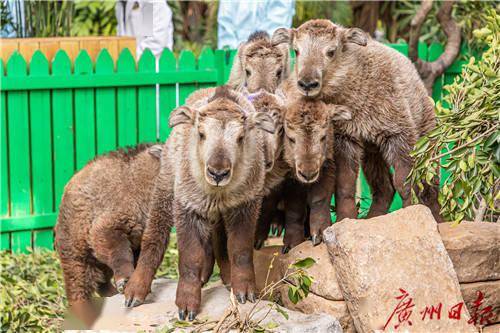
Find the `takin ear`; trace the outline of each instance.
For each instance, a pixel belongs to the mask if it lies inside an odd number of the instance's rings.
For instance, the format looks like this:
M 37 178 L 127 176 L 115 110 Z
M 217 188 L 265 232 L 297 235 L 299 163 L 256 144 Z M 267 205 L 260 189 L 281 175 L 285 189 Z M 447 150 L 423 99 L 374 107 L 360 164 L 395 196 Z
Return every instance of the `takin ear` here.
M 234 57 L 233 63 L 229 78 L 227 84 L 228 85 L 237 90 L 245 86 L 246 76 L 244 69 L 245 64 L 244 63 L 244 57 L 243 55 L 246 45 L 245 43 L 241 43 L 238 47 L 237 51 Z
M 271 134 L 274 134 L 275 130 L 275 125 L 274 121 L 270 115 L 264 112 L 252 112 L 250 119 L 252 126 L 253 126 Z
M 170 115 L 169 122 L 169 127 L 173 128 L 174 127 L 180 124 L 193 124 L 194 122 L 194 113 L 193 109 L 192 109 L 187 106 L 180 106 L 172 111 Z
M 353 43 L 362 46 L 366 46 L 368 41 L 368 37 L 366 33 L 362 30 L 358 28 L 350 28 L 344 31 L 343 39 L 344 43 Z
M 293 40 L 293 29 L 279 28 L 275 30 L 271 38 L 271 44 L 274 46 L 279 45 L 285 43 L 290 44 Z
M 340 105 L 328 105 L 328 110 L 331 122 L 332 121 L 347 121 L 352 120 L 352 113 L 350 108 L 346 106 Z

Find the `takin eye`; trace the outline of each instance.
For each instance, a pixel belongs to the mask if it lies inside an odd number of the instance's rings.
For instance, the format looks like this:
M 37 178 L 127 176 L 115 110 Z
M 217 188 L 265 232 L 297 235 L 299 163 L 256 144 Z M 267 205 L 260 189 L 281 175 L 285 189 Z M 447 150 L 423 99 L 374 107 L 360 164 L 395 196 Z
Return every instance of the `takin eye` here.
M 278 71 L 277 69 L 276 75 L 279 79 L 280 78 L 282 74 L 282 70 L 280 68 Z
M 327 54 L 327 56 L 331 58 L 335 55 L 335 51 L 337 50 L 334 49 L 329 49 L 326 54 Z
M 295 139 L 289 136 L 287 136 L 288 140 L 293 144 L 295 143 Z
M 244 139 L 244 135 L 242 135 L 237 138 L 237 142 L 240 146 L 242 144 Z
M 294 51 L 297 58 L 299 56 L 299 52 L 298 48 L 295 48 Z
M 249 77 L 251 76 L 251 71 L 247 69 L 246 69 L 245 73 L 246 71 L 246 76 Z
M 326 135 L 325 135 L 323 136 L 322 136 L 320 140 L 321 142 L 325 142 L 326 138 Z
M 200 131 L 197 133 L 199 134 L 199 138 L 201 141 L 205 140 L 206 137 L 204 133 Z

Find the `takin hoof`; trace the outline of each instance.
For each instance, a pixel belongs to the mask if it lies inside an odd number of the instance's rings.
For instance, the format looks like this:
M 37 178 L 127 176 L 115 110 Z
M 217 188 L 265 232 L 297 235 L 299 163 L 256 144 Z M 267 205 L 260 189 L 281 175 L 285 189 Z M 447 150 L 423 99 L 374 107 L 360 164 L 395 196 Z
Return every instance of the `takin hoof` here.
M 127 278 L 124 278 L 117 280 L 115 283 L 117 291 L 122 295 L 125 289 L 126 284 L 128 281 L 128 279 Z
M 143 302 L 141 300 L 134 298 L 128 298 L 130 299 L 125 299 L 125 307 L 130 308 L 138 306 L 142 304 Z
M 313 245 L 313 246 L 317 246 L 318 245 L 322 242 L 322 238 L 321 235 L 316 235 L 316 234 L 311 236 L 311 241 Z
M 284 245 L 282 248 L 282 254 L 286 254 L 290 251 L 291 247 L 287 245 Z

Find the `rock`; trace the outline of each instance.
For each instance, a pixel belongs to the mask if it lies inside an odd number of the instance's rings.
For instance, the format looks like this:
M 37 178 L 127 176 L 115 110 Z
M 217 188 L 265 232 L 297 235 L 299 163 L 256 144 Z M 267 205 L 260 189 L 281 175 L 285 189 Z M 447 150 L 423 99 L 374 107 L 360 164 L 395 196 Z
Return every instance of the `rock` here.
M 295 304 L 288 299 L 287 292 L 288 288 L 285 286 L 280 289 L 281 301 L 286 308 L 308 314 L 311 314 L 323 312 L 329 314 L 338 319 L 343 329 L 344 333 L 355 333 L 354 323 L 348 311 L 346 301 L 332 301 L 319 296 L 313 293 L 309 293 L 307 297 Z
M 421 205 L 407 207 L 387 215 L 365 220 L 356 220 L 344 219 L 325 230 L 324 237 L 337 277 L 343 295 L 358 332 L 369 332 L 386 327 L 392 331 L 401 318 L 403 322 L 398 329 L 413 332 L 475 332 L 475 328 L 467 323 L 470 317 L 467 309 L 463 307 L 460 320 L 448 319 L 448 309 L 463 301 L 455 271 L 437 229 L 437 224 L 428 208 Z M 440 321 L 435 314 L 431 321 L 428 315 L 424 321 L 422 317 L 427 306 L 439 307 L 442 303 Z M 410 306 L 406 313 L 411 324 L 405 320 L 404 304 Z
M 442 223 L 438 225 L 439 230 L 445 247 L 452 261 L 460 283 L 470 282 L 500 280 L 500 224 L 496 223 L 481 222 L 477 223 L 471 222 L 463 222 L 458 225 L 452 227 L 452 223 Z
M 492 313 L 494 313 L 494 317 L 490 319 L 491 323 L 496 323 L 500 322 L 500 280 L 495 281 L 491 281 L 481 282 L 462 284 L 460 286 L 463 297 L 470 314 L 474 313 L 473 312 L 473 303 L 477 300 L 478 296 L 477 292 L 479 291 L 482 292 L 484 298 L 482 304 L 480 308 L 484 308 L 488 306 L 492 306 Z
M 499 333 L 500 331 L 500 324 L 493 324 L 495 325 L 490 325 L 485 327 L 482 329 L 482 333 Z
M 280 257 L 280 264 L 283 272 L 289 265 L 294 263 L 299 260 L 309 257 L 313 258 L 317 262 L 305 271 L 314 278 L 310 290 L 315 294 L 329 300 L 338 301 L 344 300 L 337 281 L 335 270 L 332 264 L 325 244 L 323 243 L 314 247 L 310 241 L 306 241 L 291 249 L 288 254 Z
M 176 282 L 163 279 L 154 280 L 152 292 L 148 297 L 145 304 L 135 308 L 129 309 L 124 308 L 124 295 L 117 295 L 106 299 L 101 316 L 94 325 L 93 330 L 135 331 L 142 330 L 151 331 L 161 328 L 172 328 L 177 319 L 177 309 L 175 304 Z M 310 315 L 303 314 L 295 311 L 285 310 L 289 316 L 288 320 L 276 311 L 272 310 L 261 324 L 264 328 L 269 325 L 278 325 L 272 332 L 318 332 L 341 333 L 342 330 L 338 320 L 331 316 L 321 313 Z M 202 289 L 202 307 L 197 319 L 211 321 L 220 319 L 230 303 L 229 298 L 230 292 L 223 286 L 219 284 Z M 243 318 L 255 304 L 247 302 L 243 305 L 239 305 L 239 309 Z M 268 309 L 270 302 L 260 301 L 258 308 Z M 196 327 L 182 327 L 175 331 L 190 331 Z M 266 312 L 261 310 L 254 319 L 260 319 Z
M 254 268 L 256 280 L 256 287 L 259 292 L 263 289 L 266 284 L 266 277 L 268 285 L 278 281 L 282 278 L 279 261 L 279 257 L 275 254 L 281 254 L 281 246 L 273 246 L 271 247 L 264 247 L 259 250 L 254 250 L 253 260 L 254 262 Z M 273 266 L 272 264 L 271 270 L 269 267 L 274 257 Z M 269 270 L 269 276 L 267 275 Z

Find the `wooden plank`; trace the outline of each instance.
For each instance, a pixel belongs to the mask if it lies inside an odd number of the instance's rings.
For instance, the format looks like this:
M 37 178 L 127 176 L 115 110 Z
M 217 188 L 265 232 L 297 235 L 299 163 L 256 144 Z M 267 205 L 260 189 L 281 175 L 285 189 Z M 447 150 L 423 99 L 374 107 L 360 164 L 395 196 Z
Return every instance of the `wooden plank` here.
M 116 39 L 105 39 L 99 41 L 99 46 L 100 50 L 105 49 L 107 49 L 113 59 L 118 59 L 119 52 L 118 45 L 118 40 Z
M 96 103 L 96 128 L 97 154 L 101 154 L 113 150 L 117 147 L 116 111 L 116 103 L 115 88 L 97 88 L 95 93 Z M 114 74 L 114 65 L 113 60 L 107 50 L 102 50 L 97 58 L 95 72 L 98 74 Z
M 75 140 L 76 166 L 77 170 L 81 169 L 84 165 L 94 157 L 96 153 L 95 122 L 94 99 L 94 89 L 90 88 L 84 88 L 82 89 L 75 89 L 74 93 L 75 97 Z M 86 50 L 82 50 L 75 61 L 75 76 L 78 75 L 90 80 L 90 78 L 93 73 L 93 64 Z
M 73 94 L 71 89 L 62 89 L 53 91 L 52 105 L 53 135 L 54 180 L 55 202 L 57 208 L 59 207 L 64 187 L 75 171 L 74 150 L 74 133 L 73 110 Z M 66 53 L 62 50 L 56 53 L 53 63 L 53 76 L 66 77 L 71 76 L 71 65 L 70 60 Z
M 38 90 L 30 92 L 29 100 L 30 112 L 30 127 L 31 149 L 32 173 L 32 181 L 33 213 L 36 214 L 54 212 L 54 199 L 52 169 L 52 135 L 50 99 L 50 90 Z M 45 77 L 49 76 L 49 64 L 42 52 L 38 50 L 34 54 L 30 64 L 30 73 L 29 77 Z
M 6 91 L 0 90 L 0 157 L 1 161 L 0 168 L 0 216 L 9 216 L 9 204 L 10 200 L 9 191 L 8 151 L 7 117 Z M 0 60 L 0 76 L 3 80 L 4 76 L 4 68 L 3 61 Z
M 0 228 L 0 233 L 3 233 L 17 231 L 22 231 L 36 229 L 52 228 L 55 224 L 57 219 L 57 213 L 50 213 L 48 214 L 28 215 L 17 217 L 10 217 L 1 219 Z
M 0 251 L 9 250 L 10 250 L 11 246 L 10 245 L 10 233 L 4 233 L 0 234 Z
M 202 51 L 199 57 L 198 62 L 198 68 L 200 71 L 203 70 L 216 70 L 215 65 L 215 60 L 213 51 L 209 48 L 205 47 Z M 197 88 L 201 89 L 216 86 L 218 82 L 211 82 L 209 83 L 199 83 Z
M 176 108 L 177 92 L 176 84 L 160 84 L 160 99 L 159 106 L 160 112 L 159 117 L 160 137 L 160 141 L 164 142 L 168 136 L 171 130 L 168 124 L 170 113 L 172 110 Z M 173 53 L 169 49 L 165 49 L 159 59 L 159 73 L 168 73 L 177 70 L 177 62 Z
M 40 41 L 40 50 L 46 57 L 50 64 L 52 62 L 56 54 L 60 47 L 59 41 L 55 40 L 47 40 L 45 41 Z
M 217 82 L 217 72 L 214 70 L 200 71 L 195 69 L 193 70 L 188 70 L 160 73 L 145 73 L 140 76 L 135 72 L 113 74 L 111 75 L 97 74 L 93 75 L 91 80 L 77 76 L 71 76 L 63 78 L 59 77 L 39 78 L 33 78 L 27 81 L 17 77 L 8 77 L 2 80 L 2 90 L 7 91 L 25 90 L 48 89 L 82 88 L 113 87 L 130 87 L 147 86 L 157 84 L 171 84 L 184 83 L 193 84 L 193 82 L 201 83 L 206 82 L 210 83 Z
M 19 231 L 17 232 L 12 232 L 11 235 L 11 249 L 13 253 L 29 253 L 32 247 L 32 232 L 30 231 Z
M 128 49 L 135 60 L 136 50 L 136 42 L 135 38 L 123 38 L 118 40 L 118 50 L 119 54 L 121 54 L 123 50 Z
M 157 121 L 156 116 L 156 85 L 146 87 L 138 87 L 138 138 L 139 142 L 156 142 L 156 125 Z M 156 70 L 156 60 L 151 51 L 148 49 L 144 51 L 138 64 L 138 70 L 139 74 L 146 73 L 154 73 Z
M 7 62 L 11 55 L 16 51 L 18 51 L 19 45 L 18 41 L 16 40 L 2 39 L 0 43 L 0 58 L 5 62 Z
M 194 55 L 191 51 L 187 50 L 183 50 L 180 55 L 179 60 L 179 70 L 181 73 L 185 70 L 192 70 L 196 69 L 196 61 Z M 179 105 L 183 105 L 185 103 L 185 99 L 193 92 L 196 90 L 197 86 L 195 82 L 195 78 L 193 78 L 192 82 L 179 84 Z
M 99 40 L 89 39 L 91 40 L 81 40 L 80 43 L 80 50 L 86 50 L 92 61 L 95 61 L 100 50 L 100 44 Z
M 137 126 L 137 102 L 136 87 L 117 88 L 117 100 L 118 146 L 121 147 L 132 146 L 137 144 L 138 135 Z M 117 62 L 117 73 L 136 73 L 135 61 L 132 55 L 128 49 L 124 49 L 121 53 Z
M 39 49 L 39 43 L 35 41 L 31 42 L 29 42 L 19 43 L 19 52 L 23 57 L 26 61 L 29 61 L 32 57 L 35 52 L 35 51 Z
M 46 249 L 53 250 L 54 246 L 54 233 L 52 229 L 47 230 L 33 231 L 33 244 L 35 249 Z
M 59 45 L 60 49 L 64 50 L 67 54 L 73 63 L 76 58 L 79 52 L 80 48 L 80 44 L 78 40 L 68 40 L 64 39 L 60 41 Z
M 8 156 L 10 176 L 10 211 L 12 216 L 17 216 L 29 214 L 31 210 L 30 179 L 30 163 L 29 124 L 28 95 L 26 91 L 17 91 L 8 93 L 7 98 L 7 112 L 8 125 L 7 129 L 9 146 L 8 149 Z M 15 52 L 10 58 L 7 64 L 7 75 L 21 77 L 26 80 L 26 63 L 19 53 Z

